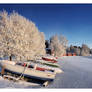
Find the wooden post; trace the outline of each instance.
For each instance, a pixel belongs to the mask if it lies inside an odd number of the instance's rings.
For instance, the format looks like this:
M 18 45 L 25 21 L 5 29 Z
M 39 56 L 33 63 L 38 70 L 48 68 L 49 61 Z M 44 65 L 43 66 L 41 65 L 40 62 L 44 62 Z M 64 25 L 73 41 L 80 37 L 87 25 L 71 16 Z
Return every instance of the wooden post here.
M 3 76 L 5 72 L 5 67 L 2 67 L 1 74 Z
M 12 61 L 12 56 L 9 57 L 10 61 Z
M 50 81 L 47 81 L 43 83 L 44 88 L 45 87 L 48 86 L 49 82 Z

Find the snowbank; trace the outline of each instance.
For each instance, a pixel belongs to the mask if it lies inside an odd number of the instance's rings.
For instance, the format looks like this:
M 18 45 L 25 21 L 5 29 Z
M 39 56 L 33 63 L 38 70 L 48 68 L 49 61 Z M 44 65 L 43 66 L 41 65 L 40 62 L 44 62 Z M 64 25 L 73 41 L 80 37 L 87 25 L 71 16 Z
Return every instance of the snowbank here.
M 92 88 L 92 59 L 91 55 L 90 57 L 74 56 L 71 56 L 67 57 L 63 57 L 59 59 L 59 64 L 61 67 L 61 68 L 64 72 L 65 73 L 57 74 L 55 79 L 54 82 L 53 82 L 46 87 L 47 88 Z M 30 85 L 24 82 L 15 83 L 11 81 L 5 80 L 1 78 L 0 79 L 0 88 L 4 88 L 8 87 L 9 88 L 44 88 L 42 87 L 37 84 L 32 84 Z

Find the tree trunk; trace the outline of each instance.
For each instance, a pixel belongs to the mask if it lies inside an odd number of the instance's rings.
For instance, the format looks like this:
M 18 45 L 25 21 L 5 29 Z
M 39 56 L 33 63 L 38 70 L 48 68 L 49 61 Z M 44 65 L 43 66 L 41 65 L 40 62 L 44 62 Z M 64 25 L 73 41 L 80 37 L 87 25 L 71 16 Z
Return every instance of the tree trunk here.
M 12 61 L 12 56 L 9 56 L 10 61 Z

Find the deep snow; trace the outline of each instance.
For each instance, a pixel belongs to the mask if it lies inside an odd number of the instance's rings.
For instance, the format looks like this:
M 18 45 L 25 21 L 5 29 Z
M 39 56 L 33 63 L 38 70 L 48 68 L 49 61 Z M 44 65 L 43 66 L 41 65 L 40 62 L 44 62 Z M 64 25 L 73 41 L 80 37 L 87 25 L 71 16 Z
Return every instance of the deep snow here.
M 61 68 L 64 72 L 65 73 L 57 74 L 55 79 L 54 82 L 53 82 L 46 87 L 47 88 L 92 88 L 92 58 L 91 56 L 87 57 L 79 56 L 70 56 L 66 57 L 63 57 L 58 60 L 58 62 L 61 67 Z M 23 82 L 17 83 L 15 83 L 11 81 L 11 82 L 7 80 L 3 80 L 5 79 L 0 78 L 0 88 L 7 88 L 5 87 L 12 88 L 44 88 L 38 85 L 34 84 L 36 86 L 32 86 Z

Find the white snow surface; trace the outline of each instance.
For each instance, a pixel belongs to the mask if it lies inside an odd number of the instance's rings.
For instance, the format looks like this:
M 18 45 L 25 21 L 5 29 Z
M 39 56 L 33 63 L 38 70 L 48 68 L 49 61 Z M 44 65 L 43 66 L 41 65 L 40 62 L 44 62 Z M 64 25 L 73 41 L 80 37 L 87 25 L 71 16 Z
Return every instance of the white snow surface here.
M 58 62 L 61 67 L 61 68 L 64 72 L 65 73 L 57 74 L 55 80 L 46 87 L 47 88 L 92 88 L 92 56 L 85 57 L 81 56 L 70 56 L 66 57 L 63 57 L 59 59 L 58 58 Z M 32 82 L 30 85 L 25 82 L 17 82 L 17 83 L 12 81 L 6 80 L 5 80 L 0 77 L 0 88 L 43 88 L 43 87 L 36 84 L 32 84 Z
M 6 79 L 5 79 L 0 76 L 0 88 L 32 88 L 39 87 L 39 84 L 31 83 L 30 83 L 23 81 L 16 82 L 10 81 Z

